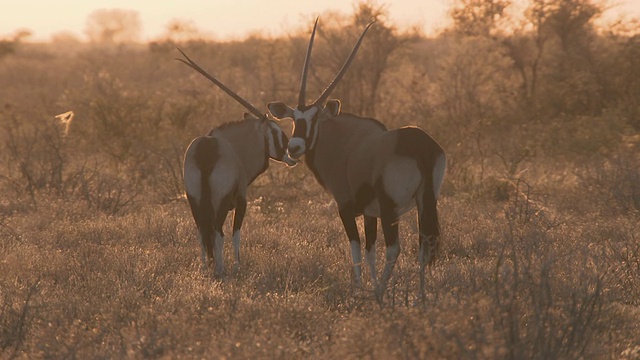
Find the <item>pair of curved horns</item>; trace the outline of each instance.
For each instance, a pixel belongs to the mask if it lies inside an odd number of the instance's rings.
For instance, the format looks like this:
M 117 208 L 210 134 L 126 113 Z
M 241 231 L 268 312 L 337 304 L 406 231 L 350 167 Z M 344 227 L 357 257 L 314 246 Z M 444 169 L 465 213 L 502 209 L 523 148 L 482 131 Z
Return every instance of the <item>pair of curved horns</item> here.
M 374 20 L 368 24 L 362 33 L 347 59 L 338 73 L 328 86 L 314 102 L 314 105 L 323 104 L 342 78 L 355 56 L 365 35 L 369 29 L 375 22 Z M 302 76 L 298 104 L 298 108 L 305 106 L 306 87 L 307 75 L 310 61 L 310 57 L 319 18 L 316 19 L 308 47 L 302 72 Z
M 198 72 L 204 76 L 224 91 L 248 110 L 259 118 L 265 117 L 265 114 L 261 112 L 253 105 L 230 89 L 215 77 L 208 73 L 197 64 L 179 48 L 176 49 L 183 55 L 185 59 L 176 58 L 176 60 L 180 61 Z

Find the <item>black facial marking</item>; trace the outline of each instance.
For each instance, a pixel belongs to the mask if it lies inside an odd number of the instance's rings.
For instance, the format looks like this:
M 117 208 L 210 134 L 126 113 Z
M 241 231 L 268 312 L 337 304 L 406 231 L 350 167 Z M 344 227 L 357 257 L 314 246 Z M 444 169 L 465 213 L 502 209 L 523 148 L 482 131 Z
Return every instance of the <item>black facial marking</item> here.
M 314 141 L 314 140 L 316 136 L 315 132 L 317 131 L 317 126 L 315 126 L 317 121 L 315 118 L 311 121 L 311 129 L 310 129 L 308 138 L 309 142 L 309 149 L 315 146 Z
M 272 129 L 272 136 L 274 144 L 274 147 L 276 151 L 276 158 L 281 160 L 284 156 L 286 149 L 283 145 L 283 140 L 282 136 L 283 134 L 279 131 L 275 129 Z
M 306 140 L 307 128 L 307 121 L 304 119 L 300 119 L 295 121 L 295 126 L 294 130 L 293 137 L 296 137 L 301 138 Z

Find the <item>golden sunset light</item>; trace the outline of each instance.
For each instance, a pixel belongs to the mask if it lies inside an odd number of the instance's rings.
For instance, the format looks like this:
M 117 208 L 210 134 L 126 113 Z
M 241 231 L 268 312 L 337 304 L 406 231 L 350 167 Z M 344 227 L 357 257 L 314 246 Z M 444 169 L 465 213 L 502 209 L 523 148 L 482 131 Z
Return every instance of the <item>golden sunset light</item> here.
M 34 39 L 45 40 L 58 33 L 67 32 L 82 37 L 87 17 L 95 10 L 116 8 L 135 11 L 139 14 L 143 28 L 144 39 L 153 39 L 162 35 L 171 21 L 178 20 L 191 22 L 204 32 L 218 39 L 238 38 L 256 32 L 271 35 L 279 35 L 287 33 L 292 26 L 298 27 L 312 17 L 327 11 L 335 11 L 347 14 L 353 10 L 353 2 L 341 0 L 311 1 L 287 0 L 268 1 L 254 0 L 216 0 L 212 1 L 198 0 L 172 1 L 91 1 L 65 0 L 56 1 L 27 0 L 4 3 L 0 15 L 0 35 L 10 34 L 17 29 L 32 30 Z M 448 0 L 430 0 L 426 1 L 404 0 L 394 0 L 386 5 L 392 21 L 401 26 L 418 25 L 431 29 L 444 23 Z
M 601 359 L 640 360 L 640 0 L 111 0 L 0 0 L 0 359 Z
M 207 1 L 203 0 L 161 1 L 144 0 L 136 1 L 114 0 L 110 1 L 98 0 L 91 1 L 69 0 L 50 1 L 36 0 L 3 2 L 0 18 L 0 38 L 8 36 L 19 30 L 27 30 L 32 33 L 31 40 L 38 41 L 47 41 L 53 36 L 62 34 L 73 35 L 81 39 L 86 38 L 84 33 L 88 16 L 98 9 L 120 9 L 133 11 L 139 14 L 142 27 L 142 41 L 157 39 L 166 33 L 167 26 L 173 21 L 178 20 L 192 24 L 208 36 L 220 40 L 240 38 L 253 33 L 277 36 L 287 33 L 293 27 L 299 27 L 313 17 L 328 11 L 348 14 L 353 10 L 354 2 L 342 0 L 311 1 L 289 0 L 264 1 L 260 0 L 223 0 Z M 418 26 L 427 34 L 444 27 L 449 22 L 447 12 L 453 1 L 449 0 L 394 0 L 392 1 L 378 1 L 388 10 L 390 21 L 400 28 Z M 615 18 L 619 16 L 640 16 L 640 2 L 633 0 L 622 0 L 611 3 L 614 5 L 606 14 L 608 18 Z

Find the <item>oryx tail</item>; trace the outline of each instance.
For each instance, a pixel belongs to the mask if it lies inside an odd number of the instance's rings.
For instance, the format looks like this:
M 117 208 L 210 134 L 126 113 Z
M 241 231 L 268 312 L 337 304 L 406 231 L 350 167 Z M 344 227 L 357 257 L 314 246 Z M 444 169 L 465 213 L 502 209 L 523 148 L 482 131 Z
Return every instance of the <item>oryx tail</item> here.
M 198 209 L 197 214 L 194 212 L 194 216 L 198 221 L 198 226 L 203 234 L 211 234 L 213 230 L 213 219 L 215 219 L 215 212 L 212 201 L 212 191 L 210 183 L 210 177 L 218 157 L 218 147 L 217 140 L 212 137 L 202 137 L 196 147 L 195 161 L 201 177 L 200 184 L 201 189 L 199 203 L 197 203 Z

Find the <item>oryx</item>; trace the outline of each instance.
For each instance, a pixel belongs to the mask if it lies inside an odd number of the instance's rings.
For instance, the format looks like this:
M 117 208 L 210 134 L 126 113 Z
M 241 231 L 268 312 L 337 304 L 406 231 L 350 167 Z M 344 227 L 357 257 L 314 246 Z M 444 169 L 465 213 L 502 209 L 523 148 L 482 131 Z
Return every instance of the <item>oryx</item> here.
M 178 49 L 187 60 L 178 59 L 203 75 L 223 90 L 256 116 L 245 113 L 243 120 L 225 124 L 213 129 L 205 136 L 198 137 L 191 142 L 184 156 L 184 180 L 187 197 L 198 229 L 198 235 L 202 248 L 202 260 L 205 270 L 215 258 L 215 273 L 218 277 L 224 272 L 223 257 L 223 226 L 229 211 L 235 209 L 233 224 L 233 241 L 235 260 L 235 268 L 239 268 L 240 231 L 246 208 L 246 196 L 247 188 L 257 176 L 265 172 L 269 165 L 269 158 L 284 162 L 290 166 L 295 165 L 296 161 L 289 157 L 286 149 L 288 138 L 274 120 L 270 119 L 247 101 L 228 88 L 217 79 L 205 71 L 188 57 L 182 50 Z
M 420 292 L 424 294 L 426 265 L 433 262 L 439 242 L 438 238 L 440 234 L 437 212 L 437 199 L 445 172 L 446 158 L 442 147 L 429 135 L 417 127 L 406 127 L 390 130 L 377 120 L 340 112 L 340 100 L 326 100 L 349 66 L 371 24 L 365 29 L 340 71 L 329 85 L 311 105 L 305 103 L 306 78 L 317 25 L 317 19 L 309 42 L 303 71 L 297 108 L 292 108 L 281 102 L 268 103 L 268 109 L 275 118 L 292 118 L 294 122 L 294 131 L 288 145 L 288 153 L 295 160 L 306 154 L 306 163 L 320 184 L 333 195 L 338 206 L 339 214 L 350 242 L 356 285 L 360 285 L 362 268 L 361 245 L 356 223 L 356 216 L 364 215 L 365 239 L 365 255 L 378 296 L 383 295 L 399 254 L 398 227 L 399 217 L 417 205 L 419 232 Z M 380 284 L 376 282 L 375 257 L 375 244 L 377 233 L 377 218 L 380 218 L 386 245 L 386 261 Z

